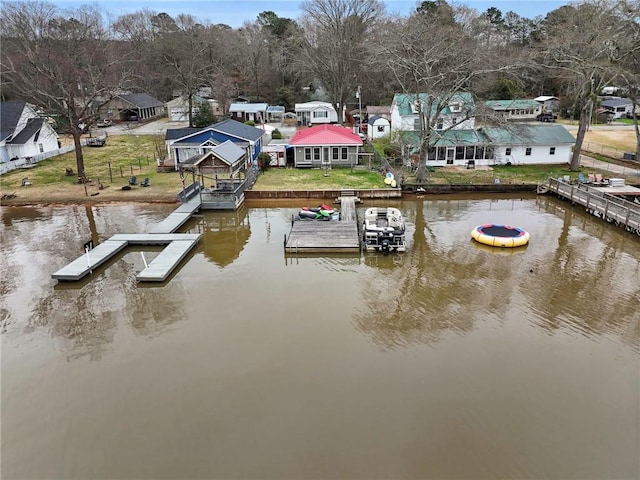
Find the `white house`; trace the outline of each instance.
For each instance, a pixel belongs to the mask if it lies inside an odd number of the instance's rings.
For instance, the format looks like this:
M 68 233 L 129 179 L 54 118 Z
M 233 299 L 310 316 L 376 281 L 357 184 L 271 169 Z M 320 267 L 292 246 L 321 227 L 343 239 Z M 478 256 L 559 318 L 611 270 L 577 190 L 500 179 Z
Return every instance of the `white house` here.
M 494 111 L 495 114 L 509 121 L 531 121 L 536 120 L 536 116 L 543 112 L 543 105 L 539 102 L 535 100 L 521 99 L 512 99 L 510 100 L 490 100 L 483 102 L 487 107 Z
M 384 137 L 390 135 L 391 129 L 389 120 L 383 117 L 376 115 L 369 117 L 367 123 L 367 135 L 368 139 L 375 139 Z
M 179 96 L 166 103 L 166 109 L 169 121 L 180 122 L 188 121 L 188 99 Z M 194 95 L 192 98 L 192 115 L 196 115 L 199 112 L 200 104 L 206 101 L 209 105 L 214 116 L 221 117 L 224 115 L 224 111 L 216 100 L 202 97 L 198 95 Z
M 329 124 L 338 122 L 338 115 L 332 104 L 328 102 L 316 101 L 310 101 L 312 102 L 300 103 L 295 104 L 295 111 L 298 125 L 303 125 L 308 126 L 320 124 Z
M 509 163 L 514 165 L 537 164 L 561 164 L 570 162 L 573 147 L 575 143 L 575 139 L 563 125 L 519 125 L 515 128 L 482 128 L 482 132 L 489 140 L 493 147 L 495 156 L 494 164 L 505 164 Z
M 564 164 L 570 161 L 572 149 L 575 143 L 574 137 L 562 125 L 534 124 L 515 124 L 509 127 L 492 127 L 469 130 L 458 130 L 452 129 L 441 133 L 428 153 L 427 166 L 435 167 L 452 166 L 469 167 L 508 164 L 518 165 L 531 164 Z M 418 132 L 410 132 L 414 136 L 411 143 L 416 153 L 419 140 Z
M 420 119 L 419 112 L 421 112 L 424 118 L 435 130 L 462 129 L 475 129 L 475 105 L 472 95 L 467 92 L 457 92 L 444 97 L 431 95 L 427 93 L 409 94 L 396 94 L 393 99 L 391 107 L 391 128 L 392 132 L 407 131 L 418 131 L 420 127 Z
M 611 118 L 614 119 L 623 118 L 631 115 L 633 111 L 633 103 L 631 99 L 625 98 L 608 98 L 601 101 L 601 105 L 607 113 L 611 114 Z
M 544 112 L 556 112 L 559 108 L 560 98 L 553 96 L 543 96 L 545 95 L 537 97 L 533 99 L 538 102 L 542 105 Z
M 268 103 L 232 103 L 229 108 L 229 113 L 232 119 L 241 122 L 252 121 L 256 123 L 256 124 L 265 122 L 267 118 Z
M 44 118 L 39 117 L 32 105 L 20 101 L 0 102 L 0 162 L 6 162 L 13 159 L 32 157 L 49 152 L 58 150 L 59 146 L 57 133 Z

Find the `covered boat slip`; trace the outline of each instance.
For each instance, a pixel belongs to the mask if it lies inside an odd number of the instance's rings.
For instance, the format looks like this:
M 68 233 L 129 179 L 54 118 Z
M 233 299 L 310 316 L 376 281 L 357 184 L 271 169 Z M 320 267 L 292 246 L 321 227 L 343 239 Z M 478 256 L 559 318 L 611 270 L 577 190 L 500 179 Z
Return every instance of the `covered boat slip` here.
M 355 203 L 360 200 L 354 196 L 341 196 L 339 200 L 341 205 L 340 220 L 301 220 L 293 222 L 289 236 L 285 238 L 284 247 L 286 252 L 293 253 L 336 252 L 360 252 L 360 243 Z

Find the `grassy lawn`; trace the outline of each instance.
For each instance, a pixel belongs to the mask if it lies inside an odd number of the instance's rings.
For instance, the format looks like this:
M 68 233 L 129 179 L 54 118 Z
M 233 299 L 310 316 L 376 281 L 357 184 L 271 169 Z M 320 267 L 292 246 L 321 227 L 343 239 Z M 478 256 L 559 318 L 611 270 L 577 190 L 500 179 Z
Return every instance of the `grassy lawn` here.
M 265 172 L 260 174 L 256 183 L 252 189 L 256 190 L 299 190 L 303 189 L 316 190 L 347 189 L 355 188 L 362 189 L 371 189 L 388 188 L 383 177 L 379 172 L 357 169 L 346 168 L 334 168 L 327 171 L 319 169 L 296 169 L 292 168 L 280 169 L 269 169 Z
M 181 188 L 181 183 L 178 173 L 157 173 L 153 147 L 158 137 L 153 135 L 143 136 L 124 135 L 108 137 L 105 147 L 83 147 L 85 171 L 90 182 L 86 187 L 77 183 L 76 153 L 72 152 L 39 162 L 34 168 L 14 170 L 0 177 L 0 186 L 2 193 L 13 193 L 25 200 L 40 200 L 44 202 L 76 199 L 81 201 L 83 197 L 100 195 L 100 200 L 111 201 L 125 201 L 131 198 L 150 197 L 150 200 L 168 198 L 175 199 L 175 195 Z M 134 187 L 131 191 L 122 191 L 121 187 L 127 185 L 134 174 L 140 183 L 145 177 L 149 177 L 151 188 Z M 22 187 L 22 178 L 28 178 L 32 186 Z M 74 176 L 66 176 L 66 168 L 73 169 Z M 100 189 L 100 183 L 104 188 Z
M 70 176 L 64 175 L 67 167 L 76 172 L 76 160 L 73 152 L 40 162 L 34 168 L 16 170 L 0 177 L 0 190 L 2 194 L 15 192 L 17 202 L 32 203 L 79 202 L 88 201 L 175 201 L 176 194 L 183 188 L 178 172 L 157 173 L 154 151 L 158 141 L 163 142 L 161 137 L 153 135 L 122 135 L 108 137 L 106 145 L 102 147 L 84 147 L 85 169 L 90 182 L 86 185 L 78 184 L 76 175 Z M 357 168 L 334 168 L 328 171 L 317 169 L 269 169 L 259 175 L 253 190 L 326 190 L 349 189 L 375 189 L 388 188 L 381 173 L 361 166 Z M 428 183 L 443 184 L 493 184 L 496 178 L 507 184 L 538 183 L 550 176 L 556 177 L 570 175 L 572 180 L 576 179 L 579 172 L 569 172 L 567 164 L 556 165 L 506 166 L 468 170 L 459 167 L 430 169 L 427 179 Z M 133 174 L 140 181 L 149 176 L 150 187 L 144 188 L 137 186 L 126 192 L 120 188 L 126 185 Z M 411 173 L 397 170 L 396 177 L 403 175 L 405 184 L 415 183 Z M 582 168 L 582 173 L 604 173 L 591 168 Z M 22 178 L 28 178 L 31 186 L 21 187 Z M 187 174 L 186 182 L 191 183 L 191 176 Z

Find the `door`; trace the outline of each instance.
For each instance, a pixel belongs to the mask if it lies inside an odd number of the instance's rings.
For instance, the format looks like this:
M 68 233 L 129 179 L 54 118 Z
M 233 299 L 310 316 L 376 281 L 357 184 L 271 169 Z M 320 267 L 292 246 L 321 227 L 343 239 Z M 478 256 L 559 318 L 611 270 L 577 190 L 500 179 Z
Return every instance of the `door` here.
M 447 147 L 446 154 L 446 164 L 451 166 L 454 162 L 455 154 L 455 147 Z

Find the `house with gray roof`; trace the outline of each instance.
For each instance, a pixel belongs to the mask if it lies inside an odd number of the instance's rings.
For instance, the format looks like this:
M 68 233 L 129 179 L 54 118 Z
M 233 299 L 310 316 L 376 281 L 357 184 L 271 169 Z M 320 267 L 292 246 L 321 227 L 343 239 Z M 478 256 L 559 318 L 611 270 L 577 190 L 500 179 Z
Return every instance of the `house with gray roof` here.
M 0 162 L 5 162 L 15 159 L 36 157 L 59 150 L 58 137 L 56 132 L 46 119 L 40 117 L 33 106 L 21 101 L 0 102 Z
M 633 114 L 633 103 L 631 99 L 625 98 L 613 97 L 603 99 L 600 104 L 604 111 L 609 114 L 612 119 L 615 119 L 629 117 Z
M 263 137 L 265 133 L 262 129 L 250 126 L 232 119 L 228 119 L 203 128 L 193 128 L 167 129 L 165 136 L 165 142 L 167 150 L 167 159 L 160 167 L 165 168 L 169 167 L 179 171 L 180 165 L 192 157 L 205 154 L 227 141 L 231 141 L 245 151 L 247 166 L 255 163 L 262 149 Z
M 180 169 L 192 171 L 199 174 L 213 175 L 216 180 L 220 180 L 237 177 L 240 172 L 245 172 L 247 167 L 246 156 L 246 150 L 228 140 L 209 149 L 206 153 L 193 156 L 180 164 Z
M 165 113 L 165 104 L 159 100 L 146 93 L 131 93 L 116 95 L 98 110 L 101 118 L 107 118 L 125 121 L 131 120 L 135 117 L 140 120 L 152 119 L 162 117 Z
M 239 122 L 252 121 L 256 123 L 262 123 L 266 121 L 268 104 L 266 103 L 232 103 L 229 108 L 229 113 L 232 119 L 239 121 Z

